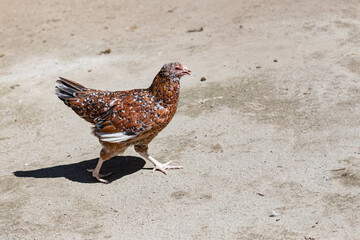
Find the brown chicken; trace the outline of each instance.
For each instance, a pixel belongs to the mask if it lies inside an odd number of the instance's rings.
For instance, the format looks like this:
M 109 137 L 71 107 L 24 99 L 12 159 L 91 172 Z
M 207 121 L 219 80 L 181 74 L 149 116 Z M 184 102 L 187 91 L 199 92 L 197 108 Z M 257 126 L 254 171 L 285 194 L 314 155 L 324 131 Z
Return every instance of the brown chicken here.
M 175 62 L 164 65 L 154 79 L 150 87 L 146 89 L 137 89 L 126 91 L 115 91 L 115 92 L 96 90 L 87 88 L 75 82 L 62 78 L 56 81 L 56 86 L 55 93 L 66 105 L 70 107 L 81 117 L 94 125 L 93 130 L 94 135 L 98 137 L 103 147 L 101 151 L 99 160 L 95 169 L 88 169 L 97 180 L 103 183 L 109 183 L 104 178 L 112 173 L 102 174 L 99 173 L 103 162 L 115 156 L 123 153 L 129 146 L 134 145 L 134 148 L 140 155 L 154 164 L 153 172 L 158 170 L 167 175 L 167 169 L 179 169 L 183 167 L 179 166 L 170 166 L 171 161 L 163 164 L 151 157 L 148 153 L 148 145 L 159 132 L 167 126 L 173 117 L 176 111 L 179 98 L 180 82 L 181 77 L 191 72 L 187 67 L 180 63 Z

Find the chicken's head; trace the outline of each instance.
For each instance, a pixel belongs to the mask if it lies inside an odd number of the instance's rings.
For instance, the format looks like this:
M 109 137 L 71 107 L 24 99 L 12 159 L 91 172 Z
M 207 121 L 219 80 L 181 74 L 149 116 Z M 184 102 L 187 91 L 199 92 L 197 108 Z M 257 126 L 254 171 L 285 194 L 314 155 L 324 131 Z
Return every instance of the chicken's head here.
M 191 71 L 184 65 L 182 63 L 176 62 L 172 62 L 174 63 L 169 63 L 164 65 L 160 71 L 160 73 L 164 76 L 173 76 L 175 77 L 180 78 L 185 75 L 190 75 Z

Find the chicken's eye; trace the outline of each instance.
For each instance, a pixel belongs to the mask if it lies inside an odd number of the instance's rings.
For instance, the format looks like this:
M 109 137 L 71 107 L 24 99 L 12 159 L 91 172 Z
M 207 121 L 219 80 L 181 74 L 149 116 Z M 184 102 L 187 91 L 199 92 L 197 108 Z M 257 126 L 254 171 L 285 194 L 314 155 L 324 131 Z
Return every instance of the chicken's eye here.
M 181 70 L 181 68 L 177 66 L 177 67 L 174 68 L 177 70 Z

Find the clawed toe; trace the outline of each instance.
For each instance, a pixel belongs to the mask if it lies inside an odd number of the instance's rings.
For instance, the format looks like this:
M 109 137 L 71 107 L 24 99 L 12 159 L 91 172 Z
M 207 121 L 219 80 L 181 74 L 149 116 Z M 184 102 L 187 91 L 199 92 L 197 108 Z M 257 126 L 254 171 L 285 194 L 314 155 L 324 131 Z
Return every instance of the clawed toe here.
M 102 178 L 106 177 L 112 174 L 112 172 L 105 174 L 98 174 L 100 173 L 96 174 L 94 170 L 95 169 L 87 169 L 88 172 L 92 173 L 92 176 L 95 177 L 98 181 L 106 184 L 109 183 L 107 180 L 103 179 Z
M 109 183 L 109 181 L 96 176 L 95 177 L 98 181 L 102 183 L 107 184 Z
M 181 169 L 184 167 L 180 166 L 170 166 L 170 165 L 172 161 L 170 161 L 166 163 L 163 164 L 159 162 L 155 159 L 150 156 L 147 152 L 139 152 L 141 156 L 142 156 L 148 160 L 153 164 L 154 164 L 154 167 L 152 172 L 156 172 L 154 171 L 158 170 L 167 175 L 167 169 Z
M 170 166 L 169 163 L 170 165 L 172 161 L 170 161 L 164 164 L 160 164 L 156 165 L 155 166 L 152 172 L 156 172 L 154 171 L 158 170 L 165 174 L 166 175 L 167 175 L 167 171 L 165 170 L 172 169 L 181 169 L 184 167 L 180 166 Z

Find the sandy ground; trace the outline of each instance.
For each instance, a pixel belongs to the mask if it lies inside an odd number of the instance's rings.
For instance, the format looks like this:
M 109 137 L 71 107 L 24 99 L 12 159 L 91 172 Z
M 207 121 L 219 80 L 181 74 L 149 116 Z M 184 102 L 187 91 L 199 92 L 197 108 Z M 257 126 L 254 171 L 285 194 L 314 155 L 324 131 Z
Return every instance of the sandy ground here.
M 85 1 L 36 1 L 0 0 L 0 161 L 0 239 L 360 239 L 360 66 L 360 5 L 358 1 L 335 0 L 331 1 L 186 1 Z M 84 169 L 95 166 L 100 149 L 97 139 L 91 135 L 90 125 L 78 117 L 53 94 L 55 81 L 59 75 L 72 79 L 92 88 L 118 90 L 147 87 L 163 64 L 172 61 L 184 62 L 192 71 L 192 76 L 183 78 L 179 110 L 172 122 L 150 145 L 150 154 L 164 162 L 170 160 L 184 166 L 183 170 L 170 171 L 168 177 L 159 172 L 151 173 L 151 166 L 130 149 L 125 154 L 105 163 L 104 172 L 110 169 L 115 172 L 107 186 L 97 182 Z M 278 208 L 282 215 L 270 217 L 273 210 Z M 110 54 L 98 54 L 108 48 L 112 50 Z

